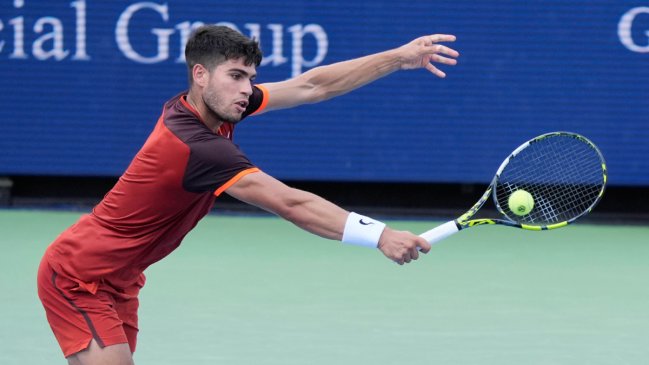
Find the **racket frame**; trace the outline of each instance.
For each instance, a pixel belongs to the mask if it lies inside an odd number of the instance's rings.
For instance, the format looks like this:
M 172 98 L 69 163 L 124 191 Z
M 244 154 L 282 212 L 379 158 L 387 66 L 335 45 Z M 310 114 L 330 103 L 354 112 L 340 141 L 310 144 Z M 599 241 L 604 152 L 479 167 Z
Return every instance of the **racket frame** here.
M 575 133 L 563 131 L 557 131 L 544 134 L 536 137 L 522 144 L 518 147 L 502 162 L 490 184 L 479 200 L 467 211 L 455 220 L 449 221 L 420 235 L 432 244 L 464 229 L 471 227 L 482 225 L 503 225 L 533 231 L 550 230 L 564 227 L 572 223 L 581 217 L 591 212 L 594 207 L 599 203 L 604 193 L 607 181 L 607 170 L 605 161 L 601 153 L 594 143 L 585 137 Z M 495 192 L 495 188 L 501 174 L 512 159 L 530 145 L 551 137 L 564 136 L 578 139 L 586 144 L 594 150 L 598 155 L 602 165 L 603 181 L 602 186 L 597 197 L 591 205 L 580 214 L 562 222 L 544 225 L 539 225 L 523 224 L 510 219 L 499 204 Z M 484 218 L 472 219 L 478 211 L 486 202 L 491 196 L 497 209 L 507 219 L 495 218 Z

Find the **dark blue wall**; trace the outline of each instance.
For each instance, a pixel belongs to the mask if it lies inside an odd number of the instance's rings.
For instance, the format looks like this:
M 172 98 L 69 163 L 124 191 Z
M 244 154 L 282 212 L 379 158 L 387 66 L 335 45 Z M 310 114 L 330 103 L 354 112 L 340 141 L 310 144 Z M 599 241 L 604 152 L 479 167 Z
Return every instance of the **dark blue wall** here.
M 609 164 L 611 185 L 649 185 L 649 4 L 635 1 L 420 1 L 405 3 L 390 1 L 153 1 L 23 1 L 0 2 L 0 174 L 108 176 L 120 175 L 151 130 L 165 100 L 186 88 L 186 72 L 182 57 L 182 37 L 192 22 L 229 23 L 248 35 L 258 33 L 268 60 L 259 70 L 259 82 L 283 80 L 318 64 L 326 64 L 395 47 L 423 34 L 450 33 L 459 37 L 453 47 L 462 53 L 458 67 L 443 67 L 449 78 L 441 80 L 422 70 L 398 72 L 360 90 L 328 102 L 249 118 L 240 125 L 235 139 L 259 167 L 281 179 L 331 181 L 488 182 L 501 161 L 515 146 L 536 135 L 555 130 L 568 130 L 584 134 L 600 146 Z

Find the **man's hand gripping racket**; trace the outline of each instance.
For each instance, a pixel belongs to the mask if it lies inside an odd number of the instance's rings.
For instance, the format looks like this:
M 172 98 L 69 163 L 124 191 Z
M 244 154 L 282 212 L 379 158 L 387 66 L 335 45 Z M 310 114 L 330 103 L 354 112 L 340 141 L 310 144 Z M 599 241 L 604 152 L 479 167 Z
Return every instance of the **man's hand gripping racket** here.
M 459 231 L 473 226 L 497 224 L 537 231 L 554 229 L 566 226 L 590 212 L 602 198 L 607 180 L 606 164 L 600 151 L 592 142 L 580 135 L 568 132 L 553 132 L 536 137 L 518 147 L 502 163 L 491 183 L 479 201 L 469 210 L 458 218 L 443 224 L 420 235 L 431 244 L 435 243 Z M 472 219 L 489 198 L 491 195 L 501 218 Z

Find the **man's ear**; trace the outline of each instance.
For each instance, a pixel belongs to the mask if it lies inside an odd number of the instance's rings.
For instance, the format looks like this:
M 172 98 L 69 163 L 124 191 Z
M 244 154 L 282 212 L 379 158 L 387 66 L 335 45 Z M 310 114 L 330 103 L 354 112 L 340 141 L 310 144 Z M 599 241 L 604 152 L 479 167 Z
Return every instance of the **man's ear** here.
M 209 77 L 209 73 L 207 69 L 202 65 L 201 64 L 198 64 L 194 65 L 192 70 L 193 82 L 199 86 L 203 88 L 207 86 Z

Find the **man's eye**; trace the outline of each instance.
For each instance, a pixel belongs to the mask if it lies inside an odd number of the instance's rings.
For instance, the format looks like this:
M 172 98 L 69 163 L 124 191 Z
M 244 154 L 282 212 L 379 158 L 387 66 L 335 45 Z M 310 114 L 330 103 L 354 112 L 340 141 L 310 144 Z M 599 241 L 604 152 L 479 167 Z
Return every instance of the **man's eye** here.
M 232 78 L 236 80 L 237 80 L 241 79 L 241 75 L 237 74 L 232 74 Z

